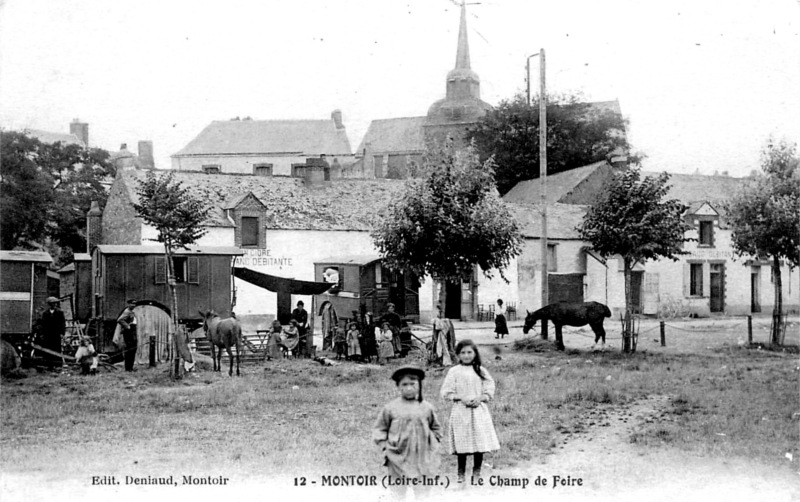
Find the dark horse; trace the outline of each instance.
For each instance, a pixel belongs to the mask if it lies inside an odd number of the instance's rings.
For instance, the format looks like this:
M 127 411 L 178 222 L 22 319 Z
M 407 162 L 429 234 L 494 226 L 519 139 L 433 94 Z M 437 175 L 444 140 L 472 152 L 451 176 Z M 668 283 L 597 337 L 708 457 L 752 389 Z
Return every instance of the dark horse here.
M 242 350 L 241 327 L 237 319 L 233 318 L 221 319 L 217 313 L 212 310 L 205 313 L 201 312 L 200 313 L 204 320 L 203 329 L 210 344 L 214 371 L 221 371 L 221 366 L 222 348 L 226 350 L 230 361 L 229 376 L 233 375 L 233 358 L 231 347 L 235 345 L 237 350 L 236 357 L 236 373 L 239 377 L 240 355 Z
M 603 327 L 604 317 L 611 317 L 611 313 L 606 305 L 596 302 L 586 302 L 581 304 L 571 303 L 557 303 L 549 305 L 533 312 L 528 312 L 523 327 L 523 333 L 527 334 L 533 327 L 538 319 L 549 320 L 555 325 L 556 335 L 556 348 L 563 351 L 562 329 L 563 325 L 579 327 L 589 324 L 595 334 L 595 347 L 602 338 L 602 347 L 605 347 L 605 331 Z

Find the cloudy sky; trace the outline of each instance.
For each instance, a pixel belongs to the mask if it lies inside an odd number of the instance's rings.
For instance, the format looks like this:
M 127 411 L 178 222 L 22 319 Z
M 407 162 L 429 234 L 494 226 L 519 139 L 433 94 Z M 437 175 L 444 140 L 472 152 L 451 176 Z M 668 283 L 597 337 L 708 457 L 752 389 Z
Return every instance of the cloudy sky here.
M 90 144 L 112 150 L 145 139 L 154 141 L 157 167 L 168 168 L 169 158 L 213 120 L 250 116 L 256 119 L 325 119 L 336 108 L 341 108 L 354 150 L 372 119 L 425 115 L 430 104 L 444 95 L 446 74 L 454 65 L 460 9 L 450 0 L 295 0 L 291 1 L 237 0 L 215 1 L 151 0 L 0 0 L 0 126 L 13 129 L 32 128 L 66 133 L 73 117 L 90 123 Z M 656 3 L 631 0 L 581 1 L 486 0 L 467 7 L 472 68 L 481 76 L 482 98 L 493 105 L 525 88 L 525 58 L 545 47 L 547 55 L 547 81 L 549 91 L 581 91 L 589 100 L 618 100 L 630 124 L 630 137 L 635 148 L 647 154 L 646 169 L 713 174 L 714 170 L 743 176 L 758 166 L 760 148 L 770 133 L 800 142 L 800 2 L 796 0 L 674 0 Z M 534 58 L 532 72 L 537 79 L 538 63 Z

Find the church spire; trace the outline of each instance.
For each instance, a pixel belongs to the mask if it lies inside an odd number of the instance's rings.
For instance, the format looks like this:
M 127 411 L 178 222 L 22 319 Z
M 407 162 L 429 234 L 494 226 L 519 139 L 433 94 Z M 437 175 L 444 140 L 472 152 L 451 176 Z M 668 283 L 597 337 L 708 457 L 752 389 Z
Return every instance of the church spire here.
M 465 2 L 462 0 L 461 7 L 461 12 L 456 61 L 455 69 L 470 69 L 470 60 L 468 38 L 466 20 L 466 11 Z

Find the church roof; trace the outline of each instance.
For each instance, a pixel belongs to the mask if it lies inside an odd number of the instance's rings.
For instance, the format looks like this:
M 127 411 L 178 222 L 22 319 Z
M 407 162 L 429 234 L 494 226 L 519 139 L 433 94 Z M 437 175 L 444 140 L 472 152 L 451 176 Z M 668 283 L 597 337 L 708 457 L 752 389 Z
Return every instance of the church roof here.
M 361 155 L 366 147 L 370 153 L 389 152 L 401 154 L 406 153 L 421 153 L 425 148 L 423 128 L 427 117 L 410 117 L 374 120 L 370 124 L 368 129 L 355 154 Z
M 351 147 L 345 128 L 337 128 L 333 120 L 228 120 L 212 122 L 181 150 L 172 157 L 200 155 L 274 154 L 290 154 L 302 156 L 337 155 L 352 155 Z
M 262 202 L 266 209 L 266 228 L 272 229 L 325 230 L 345 230 L 366 231 L 371 230 L 385 207 L 401 195 L 405 181 L 384 179 L 375 180 L 349 179 L 333 180 L 326 187 L 308 188 L 302 178 L 283 176 L 268 177 L 245 174 L 209 174 L 186 171 L 161 171 L 173 173 L 174 180 L 208 202 L 212 209 L 207 225 L 214 227 L 233 227 L 222 208 L 250 192 Z M 135 187 L 146 178 L 146 171 L 136 170 L 126 170 L 120 175 L 131 201 L 135 203 L 139 200 Z
M 87 146 L 74 134 L 59 133 L 33 129 L 25 129 L 24 132 L 29 136 L 34 137 L 43 143 L 55 143 L 60 142 L 66 145 L 73 144 L 83 147 Z

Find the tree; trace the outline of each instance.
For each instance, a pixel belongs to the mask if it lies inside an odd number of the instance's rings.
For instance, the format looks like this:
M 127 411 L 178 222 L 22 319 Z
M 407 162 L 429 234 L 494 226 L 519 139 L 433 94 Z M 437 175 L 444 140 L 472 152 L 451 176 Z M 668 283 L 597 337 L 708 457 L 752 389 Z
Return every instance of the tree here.
M 770 257 L 775 299 L 770 343 L 781 345 L 783 299 L 782 294 L 781 261 L 786 260 L 792 268 L 800 265 L 800 159 L 797 154 L 797 145 L 783 140 L 777 140 L 770 138 L 762 150 L 761 159 L 762 173 L 758 174 L 723 205 L 732 229 L 732 240 L 735 252 L 740 256 Z
M 579 101 L 580 97 L 575 95 L 548 96 L 547 115 L 547 170 L 549 174 L 590 164 L 603 159 L 616 150 L 621 149 L 627 153 L 630 149 L 625 133 L 625 121 L 622 116 L 614 111 Z M 496 164 L 496 181 L 500 194 L 505 194 L 520 181 L 539 177 L 539 102 L 536 98 L 529 107 L 526 97 L 518 93 L 513 99 L 501 101 L 497 107 L 487 113 L 468 133 L 468 137 L 473 139 L 482 160 L 493 157 Z M 629 161 L 635 164 L 639 162 L 639 157 L 629 155 Z
M 670 189 L 667 185 L 669 174 L 665 172 L 655 177 L 642 178 L 638 168 L 632 168 L 614 175 L 603 187 L 594 202 L 589 208 L 582 224 L 578 229 L 580 238 L 591 243 L 594 250 L 603 257 L 621 256 L 624 266 L 626 310 L 623 333 L 623 350 L 628 353 L 636 350 L 631 328 L 632 302 L 631 278 L 633 266 L 637 263 L 664 258 L 677 260 L 677 256 L 685 253 L 682 249 L 685 232 L 691 228 L 681 217 L 686 208 L 678 199 L 662 200 Z
M 94 199 L 104 208 L 108 193 L 101 182 L 114 178 L 115 171 L 109 160 L 109 153 L 101 149 L 84 147 L 75 144 L 53 143 L 44 143 L 22 132 L 0 131 L 2 158 L 0 165 L 3 215 L 1 244 L 3 249 L 49 247 L 59 264 L 71 261 L 73 253 L 86 248 L 86 215 Z
M 430 275 L 436 281 L 461 281 L 478 264 L 486 277 L 492 277 L 492 269 L 497 269 L 505 281 L 503 270 L 520 251 L 522 239 L 517 224 L 494 188 L 494 165 L 491 160 L 481 163 L 472 145 L 458 152 L 449 140 L 444 146 L 431 146 L 424 156 L 421 178 L 407 180 L 404 193 L 390 204 L 382 220 L 372 232 L 374 241 L 388 267 L 397 270 L 412 272 L 418 276 Z
M 173 252 L 178 249 L 185 249 L 206 233 L 204 225 L 210 210 L 203 200 L 174 180 L 174 173 L 158 176 L 152 171 L 148 171 L 146 178 L 137 188 L 139 202 L 133 204 L 136 214 L 157 230 L 157 241 L 163 244 L 166 258 L 168 280 L 172 301 L 172 321 L 176 333 L 178 323 L 176 286 L 173 262 Z M 174 358 L 172 366 L 173 375 L 178 376 L 178 358 Z

